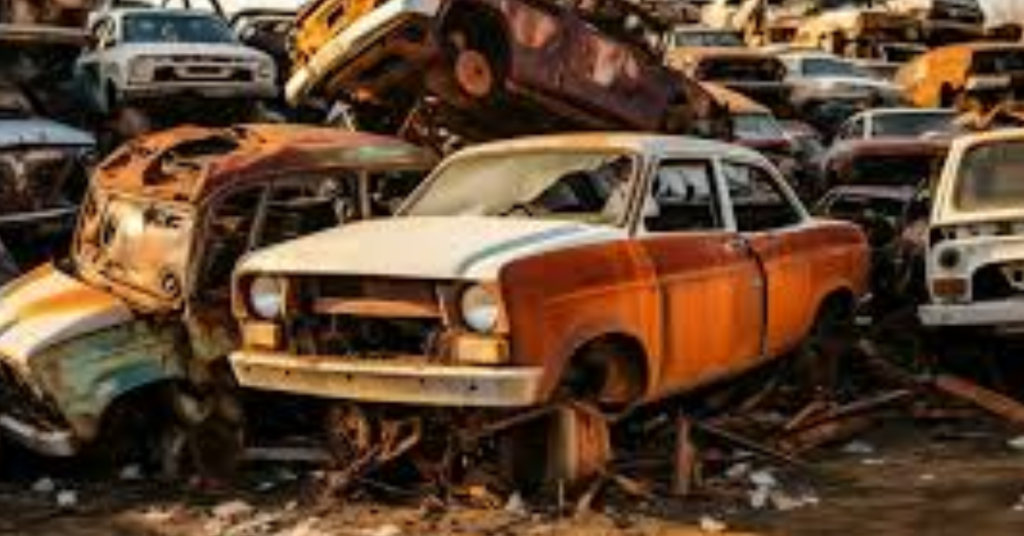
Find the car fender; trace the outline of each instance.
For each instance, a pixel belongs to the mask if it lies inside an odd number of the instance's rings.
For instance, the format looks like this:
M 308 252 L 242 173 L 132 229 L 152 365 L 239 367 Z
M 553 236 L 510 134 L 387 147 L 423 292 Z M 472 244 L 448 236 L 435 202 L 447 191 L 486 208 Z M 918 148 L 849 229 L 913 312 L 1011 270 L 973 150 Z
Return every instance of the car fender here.
M 98 435 L 104 415 L 115 401 L 144 387 L 186 378 L 182 348 L 188 348 L 183 331 L 175 324 L 165 324 L 144 320 L 138 320 L 76 338 L 48 349 L 33 357 L 29 363 L 34 377 L 80 440 L 89 441 Z

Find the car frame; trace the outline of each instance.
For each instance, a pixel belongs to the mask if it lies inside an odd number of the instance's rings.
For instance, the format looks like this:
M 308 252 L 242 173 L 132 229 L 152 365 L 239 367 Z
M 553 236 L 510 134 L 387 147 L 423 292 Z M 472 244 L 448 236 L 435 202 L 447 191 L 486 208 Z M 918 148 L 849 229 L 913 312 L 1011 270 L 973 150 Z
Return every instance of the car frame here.
M 594 16 L 572 6 L 525 0 L 390 0 L 379 5 L 350 3 L 345 0 L 321 0 L 309 3 L 299 15 L 294 71 L 286 86 L 286 98 L 293 106 L 314 97 L 336 98 L 344 96 L 368 108 L 381 107 L 390 125 L 401 126 L 427 94 L 436 97 L 440 109 L 431 115 L 446 118 L 446 127 L 467 139 L 486 140 L 504 136 L 567 129 L 616 129 L 681 132 L 684 115 L 695 112 L 693 88 L 683 76 L 661 64 L 660 27 L 641 9 L 621 0 L 613 0 L 635 24 L 628 29 L 625 21 L 590 22 Z
M 100 447 L 112 453 L 139 452 L 147 458 L 164 455 L 166 435 L 186 431 L 189 442 L 215 441 L 214 456 L 227 454 L 240 427 L 224 359 L 238 341 L 230 316 L 229 283 L 236 258 L 255 248 L 354 219 L 388 213 L 371 199 L 369 188 L 386 187 L 375 174 L 403 171 L 424 172 L 435 162 L 433 154 L 394 138 L 322 128 L 281 125 L 243 125 L 226 129 L 182 127 L 138 138 L 113 153 L 96 171 L 80 218 L 70 258 L 39 267 L 0 289 L 0 401 L 0 434 L 42 456 L 71 457 Z
M 750 149 L 708 140 L 639 134 L 597 133 L 516 139 L 469 148 L 446 159 L 411 197 L 396 218 L 318 234 L 248 257 L 237 269 L 234 290 L 235 313 L 245 337 L 230 361 L 239 384 L 257 392 L 284 393 L 343 405 L 348 416 L 387 407 L 392 414 L 410 410 L 417 417 L 448 410 L 458 427 L 471 426 L 475 417 L 531 408 L 565 399 L 595 404 L 612 412 L 690 392 L 745 372 L 797 349 L 823 318 L 849 318 L 866 288 L 868 250 L 863 233 L 851 224 L 812 219 L 771 162 Z M 581 169 L 592 169 L 588 180 L 613 180 L 613 187 L 593 221 L 572 211 L 550 220 L 524 205 L 533 201 L 489 197 L 478 188 L 456 186 L 474 176 L 469 170 L 502 169 L 502 162 L 516 162 L 525 191 L 507 184 L 516 176 L 487 176 L 496 189 L 546 200 L 551 186 L 570 187 Z M 361 322 L 390 324 L 405 335 L 376 344 L 356 338 Z M 374 254 L 355 259 L 348 252 L 368 240 L 378 245 Z M 535 174 L 548 184 L 541 193 L 525 185 Z M 545 455 L 534 452 L 533 473 L 544 472 Z M 730 194 L 744 201 L 743 212 L 734 212 Z M 758 202 L 779 212 L 755 214 Z M 321 281 L 334 281 L 331 291 L 317 292 Z M 296 338 L 312 337 L 312 345 L 295 347 Z M 328 328 L 330 317 L 351 328 Z M 300 326 L 291 323 L 297 314 L 311 321 Z M 254 308 L 272 297 L 279 306 Z M 553 171 L 545 165 L 569 161 Z M 325 260 L 311 267 L 311 255 Z

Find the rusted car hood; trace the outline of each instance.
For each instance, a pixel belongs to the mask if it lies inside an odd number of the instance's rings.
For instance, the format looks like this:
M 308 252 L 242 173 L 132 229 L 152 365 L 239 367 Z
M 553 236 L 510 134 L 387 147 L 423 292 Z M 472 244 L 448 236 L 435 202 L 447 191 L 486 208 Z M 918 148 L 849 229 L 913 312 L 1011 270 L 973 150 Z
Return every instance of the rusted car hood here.
M 456 217 L 410 217 L 362 222 L 316 234 L 258 252 L 246 258 L 238 268 L 238 273 L 251 272 L 316 275 L 364 275 L 438 279 L 488 280 L 496 278 L 501 267 L 513 260 L 546 251 L 625 238 L 626 232 L 615 227 L 546 220 L 460 216 Z
M 130 321 L 134 316 L 126 304 L 114 296 L 87 285 L 47 264 L 38 268 L 5 286 L 0 292 L 0 358 L 19 368 L 25 368 L 29 359 L 41 351 L 84 334 L 100 330 Z

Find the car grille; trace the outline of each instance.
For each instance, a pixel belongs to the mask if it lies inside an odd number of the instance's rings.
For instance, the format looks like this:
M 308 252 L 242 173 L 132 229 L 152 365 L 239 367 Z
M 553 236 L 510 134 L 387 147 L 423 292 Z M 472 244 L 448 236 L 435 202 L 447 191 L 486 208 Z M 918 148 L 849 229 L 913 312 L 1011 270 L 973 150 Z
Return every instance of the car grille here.
M 388 280 L 359 278 L 321 278 L 299 282 L 300 310 L 292 326 L 294 347 L 300 354 L 319 355 L 356 355 L 363 357 L 433 356 L 443 354 L 444 317 L 435 284 L 427 281 Z
M 198 64 L 194 65 L 171 65 L 158 67 L 154 71 L 154 80 L 158 82 L 220 82 L 225 81 L 248 82 L 255 80 L 253 69 L 248 67 L 239 67 L 205 64 Z

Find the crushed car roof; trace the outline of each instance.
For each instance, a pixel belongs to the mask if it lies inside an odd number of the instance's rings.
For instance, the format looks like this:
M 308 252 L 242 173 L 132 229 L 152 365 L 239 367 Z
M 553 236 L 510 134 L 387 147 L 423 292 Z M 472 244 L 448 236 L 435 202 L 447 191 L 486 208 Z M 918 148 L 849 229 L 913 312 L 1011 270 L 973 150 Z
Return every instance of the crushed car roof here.
M 265 180 L 268 175 L 310 170 L 324 171 L 353 169 L 357 170 L 428 169 L 437 161 L 433 152 L 392 137 L 330 128 L 290 125 L 253 125 L 225 128 L 179 127 L 135 139 L 119 149 L 101 164 L 94 179 L 94 184 L 106 189 L 171 200 L 198 203 L 227 185 L 248 181 Z

